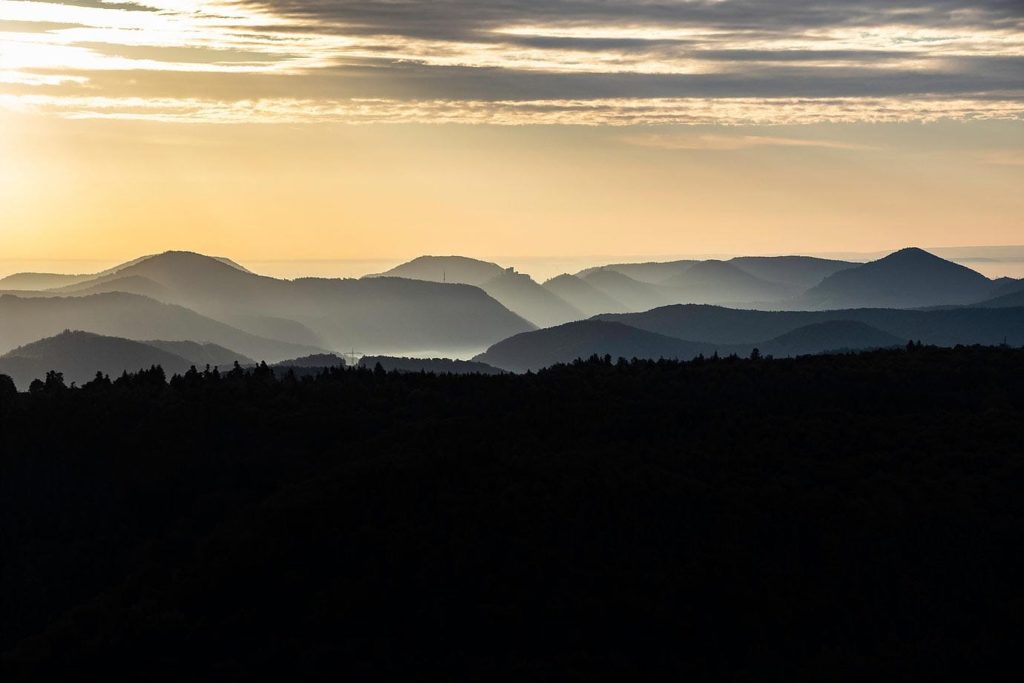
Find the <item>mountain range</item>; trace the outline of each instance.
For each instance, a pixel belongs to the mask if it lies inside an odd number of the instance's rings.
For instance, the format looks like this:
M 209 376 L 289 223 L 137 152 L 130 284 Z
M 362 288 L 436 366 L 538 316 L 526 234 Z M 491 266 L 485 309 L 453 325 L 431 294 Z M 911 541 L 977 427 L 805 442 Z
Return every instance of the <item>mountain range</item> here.
M 394 369 L 441 368 L 439 357 L 471 358 L 505 370 L 533 369 L 594 354 L 630 357 L 690 357 L 703 353 L 748 353 L 754 348 L 778 356 L 891 346 L 913 339 L 936 345 L 1024 343 L 1024 280 L 993 279 L 914 247 L 865 263 L 792 256 L 606 265 L 537 282 L 529 276 L 495 263 L 458 256 L 423 256 L 379 274 L 356 279 L 303 278 L 288 280 L 257 275 L 231 260 L 178 251 L 139 258 L 94 275 L 16 274 L 0 280 L 0 350 L 19 377 L 38 370 L 41 358 L 77 378 L 107 367 L 117 373 L 166 352 L 168 368 L 317 357 L 349 352 L 382 358 Z M 115 339 L 125 359 L 117 369 L 108 361 L 117 355 L 94 338 L 62 336 L 69 329 Z M 442 371 L 464 371 L 469 366 L 450 363 Z M 409 361 L 422 356 L 436 361 Z

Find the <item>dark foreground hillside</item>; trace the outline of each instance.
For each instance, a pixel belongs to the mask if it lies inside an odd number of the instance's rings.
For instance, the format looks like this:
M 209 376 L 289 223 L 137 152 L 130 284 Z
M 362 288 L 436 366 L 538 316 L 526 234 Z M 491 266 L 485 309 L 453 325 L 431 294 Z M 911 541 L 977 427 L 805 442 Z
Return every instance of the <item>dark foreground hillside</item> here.
M 309 381 L 274 380 L 272 370 L 179 378 L 166 385 L 158 372 L 66 391 L 52 378 L 47 388 L 16 396 L 0 383 L 0 646 L 6 680 L 127 675 L 147 680 L 246 680 L 278 675 L 281 680 L 550 680 L 825 680 L 978 678 L 1015 659 L 1024 625 L 1024 349 L 915 349 L 845 356 L 620 364 L 597 360 L 525 376 L 439 376 L 336 369 Z

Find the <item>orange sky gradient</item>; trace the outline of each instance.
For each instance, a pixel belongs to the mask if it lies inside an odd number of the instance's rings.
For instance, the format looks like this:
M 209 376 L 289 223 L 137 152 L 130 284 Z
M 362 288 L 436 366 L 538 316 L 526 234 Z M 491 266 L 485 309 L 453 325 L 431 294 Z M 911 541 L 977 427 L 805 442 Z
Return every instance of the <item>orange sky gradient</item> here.
M 402 15 L 379 3 L 304 3 L 299 0 L 196 3 L 183 0 L 34 2 L 0 1 L 0 261 L 121 260 L 170 249 L 186 249 L 260 262 L 312 259 L 385 261 L 425 254 L 462 254 L 508 262 L 516 259 L 663 258 L 684 254 L 760 254 L 882 251 L 912 245 L 1023 244 L 1024 235 L 1024 20 L 993 0 L 950 13 L 946 4 L 912 0 L 916 12 L 895 16 L 881 3 L 784 3 L 738 27 L 726 3 L 681 3 L 666 15 L 625 3 L 513 3 L 451 4 L 459 13 L 415 0 Z M 380 12 L 354 16 L 364 5 Z

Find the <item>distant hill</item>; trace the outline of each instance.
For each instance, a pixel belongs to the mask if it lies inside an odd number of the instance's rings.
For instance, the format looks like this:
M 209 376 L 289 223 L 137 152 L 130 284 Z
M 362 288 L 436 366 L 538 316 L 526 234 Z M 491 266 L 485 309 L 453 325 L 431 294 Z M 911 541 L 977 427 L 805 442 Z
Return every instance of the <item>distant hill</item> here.
M 479 285 L 501 275 L 505 270 L 502 266 L 489 262 L 461 256 L 431 256 L 427 255 L 418 257 L 385 272 L 367 277 L 397 277 L 436 282 L 444 282 Z
M 186 372 L 193 362 L 175 354 L 145 343 L 83 332 L 66 332 L 19 347 L 0 357 L 0 374 L 10 375 L 21 390 L 25 390 L 33 380 L 43 378 L 47 372 L 53 370 L 63 373 L 65 382 L 82 384 L 94 378 L 97 372 L 115 377 L 126 371 L 133 372 L 156 365 L 161 366 L 168 375 Z
M 421 372 L 437 374 L 478 374 L 487 375 L 502 374 L 502 370 L 482 362 L 438 358 L 426 359 L 385 356 L 364 356 L 360 361 L 359 366 L 365 368 L 374 369 L 378 363 L 385 371 L 412 372 L 416 373 Z
M 635 311 L 642 311 L 675 302 L 674 293 L 659 286 L 639 281 L 615 270 L 605 269 L 598 269 L 581 277 L 584 281 L 613 299 L 620 302 L 630 310 Z
M 702 354 L 708 356 L 714 354 L 748 356 L 756 348 L 763 355 L 783 357 L 895 347 L 906 344 L 906 340 L 859 322 L 840 320 L 814 323 L 799 327 L 776 337 L 752 343 L 719 343 L 685 340 L 616 323 L 594 319 L 518 335 L 495 345 L 474 359 L 516 372 L 538 369 L 589 357 L 593 355 L 645 359 L 665 358 L 687 360 Z
M 906 341 L 911 339 L 942 346 L 961 344 L 1001 344 L 1004 340 L 1013 345 L 1024 345 L 1024 308 L 949 308 L 937 310 L 857 309 L 818 311 L 763 311 L 741 310 L 710 306 L 674 305 L 639 313 L 602 315 L 596 319 L 621 323 L 672 337 L 721 344 L 756 343 L 760 340 L 774 338 L 808 325 L 836 320 L 859 322 Z
M 715 349 L 713 345 L 689 342 L 616 323 L 592 320 L 564 324 L 560 326 L 517 335 L 494 345 L 473 360 L 516 372 L 536 370 L 562 362 L 569 362 L 578 358 L 587 358 L 593 355 L 632 358 L 658 358 L 689 359 L 701 353 L 712 353 Z
M 251 365 L 257 363 L 254 359 L 232 350 L 215 344 L 183 341 L 147 340 L 145 344 L 181 357 L 193 364 L 198 368 L 203 368 L 207 365 L 214 367 L 230 367 L 236 362 L 242 365 Z
M 86 330 L 101 335 L 138 340 L 158 338 L 175 341 L 194 341 L 217 344 L 256 359 L 273 361 L 319 351 L 314 348 L 258 337 L 180 306 L 164 304 L 142 296 L 120 293 L 109 293 L 78 297 L 23 298 L 10 295 L 0 297 L 0 353 L 37 340 L 55 335 L 66 329 Z
M 540 327 L 550 326 L 585 317 L 584 313 L 575 308 L 556 293 L 544 288 L 529 276 L 490 262 L 459 256 L 422 256 L 380 274 L 368 276 L 364 279 L 394 277 L 440 283 L 445 282 L 478 286 L 490 296 L 514 313 Z
M 762 354 L 771 354 L 775 356 L 796 356 L 838 351 L 850 351 L 896 347 L 906 344 L 907 340 L 892 335 L 860 322 L 844 320 L 837 320 L 817 323 L 798 328 L 765 343 L 757 345 Z
M 526 275 L 515 272 L 510 269 L 479 285 L 485 292 L 513 312 L 540 327 L 547 327 L 587 317 L 583 312 L 568 303 L 554 292 L 540 285 Z
M 675 300 L 684 303 L 766 302 L 778 300 L 793 296 L 800 292 L 791 286 L 770 282 L 757 277 L 729 262 L 714 260 L 697 262 L 661 283 L 663 287 L 672 289 L 675 293 Z
M 979 273 L 963 266 L 940 258 L 918 248 L 906 248 L 876 261 L 836 272 L 805 293 L 796 303 L 798 307 L 821 309 L 885 307 L 887 308 L 908 308 L 973 303 L 983 299 L 993 291 L 992 281 Z
M 1007 294 L 975 304 L 974 307 L 999 308 L 1024 307 L 1024 290 L 1013 293 Z
M 37 291 L 72 285 L 94 277 L 90 275 L 73 275 L 46 273 L 16 273 L 0 279 L 0 290 L 15 291 L 21 290 L 30 291 Z
M 169 303 L 175 303 L 175 297 L 172 291 L 166 287 L 148 278 L 137 275 L 127 275 L 122 277 L 113 276 L 96 281 L 89 281 L 62 288 L 61 293 L 67 295 L 84 296 L 88 295 L 115 292 L 133 293 Z
M 637 281 L 649 284 L 658 284 L 681 272 L 697 262 L 696 260 L 677 260 L 665 262 L 619 263 L 592 267 L 580 271 L 575 275 L 584 278 L 597 271 L 601 270 L 617 272 Z
M 312 368 L 341 367 L 347 366 L 345 359 L 334 354 L 313 354 L 304 357 L 282 361 L 274 364 L 277 367 Z
M 852 262 L 803 256 L 776 256 L 772 257 L 738 257 L 730 259 L 729 263 L 760 279 L 805 290 L 821 283 L 823 279 L 843 270 L 860 265 Z
M 536 328 L 533 324 L 510 311 L 479 288 L 470 285 L 437 283 L 399 278 L 382 277 L 357 280 L 305 279 L 293 281 L 291 310 L 298 320 L 305 322 L 325 339 L 330 348 L 342 351 L 349 349 L 397 354 L 426 351 L 440 354 L 484 348 L 498 339 Z
M 597 319 L 621 323 L 672 337 L 698 340 L 719 344 L 734 344 L 751 343 L 774 338 L 803 326 L 832 319 L 829 315 L 799 312 L 773 312 L 735 309 L 709 305 L 680 305 L 676 304 L 636 313 L 599 315 Z
M 170 252 L 138 260 L 100 277 L 58 290 L 68 296 L 99 289 L 113 289 L 146 295 L 158 293 L 159 300 L 183 306 L 255 335 L 310 347 L 350 348 L 354 346 L 383 351 L 460 350 L 483 348 L 501 338 L 534 327 L 479 290 L 469 286 L 384 277 L 360 279 L 327 279 L 309 278 L 290 281 L 255 275 L 232 263 L 189 252 Z
M 625 312 L 629 310 L 626 306 L 582 278 L 574 275 L 564 274 L 546 281 L 543 286 L 586 315 L 591 316 L 603 313 L 610 313 Z
M 313 348 L 325 348 L 331 345 L 323 337 L 308 326 L 295 320 L 267 315 L 257 315 L 222 311 L 217 315 L 217 319 L 238 328 L 259 336 Z
M 79 284 L 91 281 L 95 282 L 101 280 L 116 279 L 116 274 L 146 260 L 153 258 L 159 255 L 150 255 L 131 260 L 98 273 L 88 274 L 25 273 L 17 273 L 0 279 L 0 290 L 13 291 L 17 290 L 32 291 L 41 291 L 72 287 Z M 244 272 L 252 272 L 230 259 L 222 257 L 208 257 Z M 101 291 L 125 291 L 123 290 L 107 289 Z M 90 293 L 100 293 L 98 289 Z

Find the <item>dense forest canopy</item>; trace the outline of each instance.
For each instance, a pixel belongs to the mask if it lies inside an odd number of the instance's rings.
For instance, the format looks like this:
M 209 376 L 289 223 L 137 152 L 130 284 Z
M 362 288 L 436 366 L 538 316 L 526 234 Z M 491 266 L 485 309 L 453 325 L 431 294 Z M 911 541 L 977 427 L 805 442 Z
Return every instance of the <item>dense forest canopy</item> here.
M 979 673 L 1015 657 L 1023 624 L 1024 524 L 1024 350 L 1005 347 L 940 349 L 912 345 L 907 349 L 789 359 L 703 358 L 690 362 L 593 359 L 524 375 L 461 376 L 336 367 L 302 379 L 264 367 L 168 376 L 160 368 L 70 388 L 54 373 L 21 395 L 0 377 L 0 661 L 9 679 L 120 673 L 178 680 L 185 676 L 452 680 L 581 680 L 654 678 L 863 680 L 866 676 L 929 679 Z

